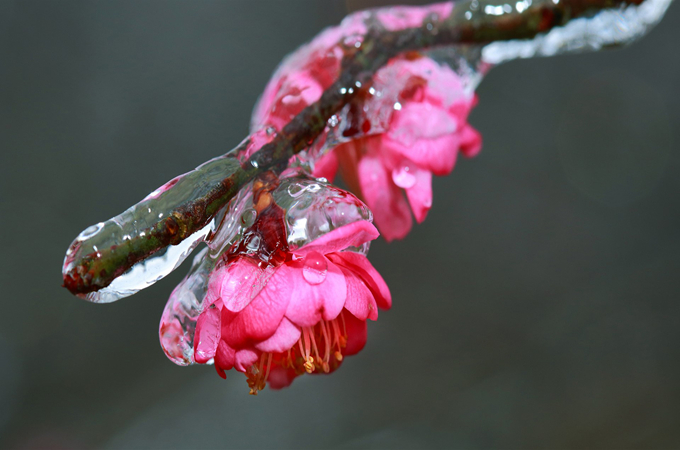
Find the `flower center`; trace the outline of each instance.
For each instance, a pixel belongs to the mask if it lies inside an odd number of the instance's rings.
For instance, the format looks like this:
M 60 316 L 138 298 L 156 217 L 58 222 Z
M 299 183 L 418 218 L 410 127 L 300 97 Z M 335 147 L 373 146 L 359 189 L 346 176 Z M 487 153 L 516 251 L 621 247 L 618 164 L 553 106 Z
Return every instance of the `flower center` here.
M 347 345 L 347 332 L 342 312 L 336 319 L 329 321 L 323 320 L 311 327 L 302 327 L 300 339 L 287 352 L 279 353 L 263 352 L 258 362 L 252 365 L 246 372 L 247 380 L 251 395 L 255 395 L 265 387 L 270 372 L 273 367 L 279 367 L 288 370 L 292 369 L 297 377 L 305 372 L 310 373 L 317 371 L 328 373 L 337 368 L 343 359 L 342 351 Z

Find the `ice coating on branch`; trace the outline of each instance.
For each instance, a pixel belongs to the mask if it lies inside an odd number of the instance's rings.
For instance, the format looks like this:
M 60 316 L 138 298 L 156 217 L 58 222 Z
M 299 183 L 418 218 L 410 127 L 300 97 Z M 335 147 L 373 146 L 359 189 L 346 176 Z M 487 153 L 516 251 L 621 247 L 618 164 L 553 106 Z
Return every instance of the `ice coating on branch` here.
M 243 237 L 243 233 L 254 223 L 255 211 L 252 204 L 252 183 L 242 189 L 237 197 L 230 202 L 217 229 L 207 242 L 207 247 L 202 250 L 194 257 L 190 271 L 187 275 L 176 287 L 171 294 L 163 312 L 159 329 L 159 334 L 161 346 L 170 360 L 179 365 L 193 364 L 193 338 L 197 318 L 204 308 L 204 301 L 210 274 L 216 267 L 225 251 L 239 239 Z
M 643 36 L 661 20 L 672 0 L 646 0 L 639 5 L 631 5 L 626 7 L 603 10 L 591 17 L 580 18 L 572 20 L 564 26 L 556 28 L 531 40 L 518 40 L 494 42 L 484 47 L 482 55 L 484 61 L 493 64 L 520 58 L 528 58 L 536 56 L 552 56 L 558 54 L 585 51 L 596 51 L 608 46 L 624 45 L 632 42 Z M 532 5 L 532 0 L 521 0 L 514 5 L 518 13 Z M 501 4 L 501 10 L 489 8 L 488 14 L 503 13 Z
M 447 106 L 457 102 L 471 103 L 476 88 L 487 68 L 481 60 L 480 47 L 458 46 L 433 49 L 420 53 L 413 52 L 401 55 L 377 71 L 371 84 L 363 87 L 360 81 L 339 90 L 341 94 L 359 92 L 357 98 L 331 117 L 325 130 L 307 150 L 297 155 L 293 164 L 299 164 L 309 170 L 314 170 L 321 157 L 334 147 L 369 136 L 376 136 L 391 130 L 392 116 L 402 108 L 403 96 L 417 78 L 439 90 L 442 104 Z M 440 3 L 424 7 L 390 7 L 358 12 L 345 18 L 339 26 L 328 28 L 284 60 L 268 84 L 254 111 L 251 123 L 252 133 L 270 127 L 279 130 L 304 108 L 318 100 L 324 90 L 328 89 L 338 77 L 343 57 L 354 49 L 360 49 L 368 32 L 398 31 L 406 28 L 423 26 L 428 21 L 440 21 L 450 17 L 454 3 Z M 423 65 L 422 60 L 429 60 L 434 70 L 416 74 Z M 455 86 L 442 74 L 445 67 L 456 79 Z M 461 130 L 465 124 L 459 123 Z
M 208 161 L 192 171 L 177 177 L 155 190 L 141 201 L 121 214 L 106 221 L 90 227 L 83 231 L 73 242 L 66 253 L 62 271 L 65 277 L 73 273 L 75 265 L 78 261 L 87 256 L 100 257 L 102 252 L 109 251 L 115 255 L 116 249 L 125 247 L 127 241 L 136 238 L 148 238 L 149 230 L 162 220 L 172 215 L 177 207 L 189 201 L 206 195 L 224 179 L 240 167 L 238 160 L 231 156 L 223 156 Z M 170 246 L 139 263 L 117 278 L 106 288 L 84 295 L 85 299 L 97 303 L 108 303 L 133 294 L 153 284 L 174 270 L 191 252 L 199 243 L 206 239 L 208 235 L 216 230 L 216 218 L 205 226 L 178 244 Z M 97 276 L 97 274 L 82 274 L 82 276 Z
M 176 209 L 204 195 L 239 168 L 240 163 L 269 141 L 301 110 L 317 100 L 336 80 L 342 68 L 343 58 L 362 48 L 367 33 L 395 31 L 410 27 L 426 27 L 450 17 L 469 21 L 508 14 L 519 14 L 538 5 L 559 5 L 561 0 L 521 0 L 507 3 L 484 3 L 473 1 L 467 10 L 455 10 L 452 3 L 442 3 L 423 7 L 393 7 L 360 12 L 348 16 L 339 26 L 328 28 L 312 41 L 285 59 L 268 85 L 252 116 L 252 137 L 239 153 L 210 161 L 193 172 L 174 179 L 119 216 L 89 228 L 76 238 L 67 252 L 63 267 L 65 285 L 74 292 L 87 292 L 116 279 L 105 288 L 93 293 L 78 295 L 98 303 L 110 302 L 132 294 L 154 283 L 176 268 L 200 242 L 209 240 L 213 233 L 230 234 L 234 223 L 229 216 L 224 222 L 215 207 L 202 218 L 213 217 L 211 221 L 198 221 L 203 228 L 191 227 L 194 232 L 180 243 L 155 251 L 174 240 L 163 240 L 162 245 L 134 247 L 136 252 L 116 253 L 116 249 L 128 249 L 128 241 L 151 243 L 148 231 L 162 224 Z M 404 106 L 400 97 L 408 87 L 409 79 L 393 69 L 396 61 L 408 64 L 421 58 L 429 58 L 444 67 L 448 65 L 459 78 L 458 87 L 449 94 L 471 96 L 486 71 L 494 64 L 513 59 L 595 49 L 629 42 L 641 36 L 660 20 L 671 0 L 645 0 L 641 5 L 604 10 L 592 16 L 574 20 L 532 40 L 499 42 L 484 46 L 456 45 L 400 54 L 376 73 L 374 82 L 362 84 L 358 81 L 341 88 L 346 93 L 358 93 L 357 97 L 329 119 L 325 131 L 292 160 L 292 165 L 312 171 L 328 151 L 340 145 L 387 134 L 398 135 L 399 131 L 391 128 L 396 113 Z M 416 185 L 417 179 L 410 170 L 410 166 L 388 167 L 391 163 L 382 166 L 389 174 L 394 185 L 406 190 Z M 421 189 L 410 204 L 417 220 L 424 217 L 429 201 L 427 191 Z M 217 239 L 209 251 L 220 253 L 230 240 Z M 107 262 L 101 265 L 79 264 L 87 259 Z M 119 269 L 147 257 L 124 273 Z M 424 113 L 422 120 L 426 123 L 430 118 Z M 438 81 L 427 80 L 433 87 Z
M 162 348 L 170 360 L 179 365 L 194 364 L 194 334 L 198 318 L 215 300 L 208 296 L 210 275 L 224 270 L 225 264 L 237 255 L 246 256 L 260 262 L 262 275 L 248 281 L 251 296 L 255 296 L 266 283 L 272 272 L 266 269 L 276 262 L 272 262 L 269 232 L 259 227 L 264 219 L 255 224 L 259 217 L 252 187 L 247 187 L 231 202 L 217 231 L 206 241 L 207 247 L 196 255 L 189 273 L 171 294 L 164 310 L 159 329 L 159 334 Z M 271 191 L 271 197 L 277 207 L 284 211 L 280 234 L 285 241 L 286 248 L 292 250 L 299 248 L 338 228 L 357 222 L 373 220 L 371 213 L 363 203 L 353 195 L 326 182 L 290 171 Z M 350 249 L 356 253 L 366 255 L 370 243 L 366 242 L 359 247 Z M 313 268 L 305 272 L 310 278 L 315 276 Z M 240 288 L 234 287 L 235 292 L 241 292 Z M 270 228 L 271 223 L 265 220 Z

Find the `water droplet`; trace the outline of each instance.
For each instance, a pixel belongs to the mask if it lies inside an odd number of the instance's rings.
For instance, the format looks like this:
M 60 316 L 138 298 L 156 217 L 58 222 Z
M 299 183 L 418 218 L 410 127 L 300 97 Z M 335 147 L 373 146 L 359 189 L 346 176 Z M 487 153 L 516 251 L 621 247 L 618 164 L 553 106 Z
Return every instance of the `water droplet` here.
M 253 209 L 248 209 L 242 214 L 241 221 L 244 227 L 248 228 L 254 224 L 257 214 L 255 210 Z
M 362 44 L 363 39 L 364 39 L 363 35 L 359 34 L 353 34 L 346 37 L 343 42 L 347 47 L 351 47 L 360 48 Z
M 101 231 L 104 226 L 104 225 L 103 221 L 99 223 L 91 226 L 86 229 L 80 234 L 79 239 L 83 240 L 91 237 L 95 235 L 100 231 Z
M 406 189 L 410 188 L 415 185 L 416 179 L 411 169 L 408 165 L 405 164 L 397 169 L 393 170 L 392 174 L 392 178 L 395 184 L 400 187 Z
M 254 252 L 258 251 L 258 250 L 260 246 L 260 237 L 256 235 L 255 235 L 251 237 L 246 244 L 246 247 L 249 251 Z
M 288 188 L 288 193 L 291 197 L 296 198 L 300 196 L 304 191 L 305 187 L 299 184 L 295 183 L 291 184 Z
M 308 283 L 314 285 L 320 284 L 325 281 L 327 273 L 327 262 L 325 257 L 318 252 L 313 251 L 307 254 L 304 259 L 303 266 L 303 276 Z

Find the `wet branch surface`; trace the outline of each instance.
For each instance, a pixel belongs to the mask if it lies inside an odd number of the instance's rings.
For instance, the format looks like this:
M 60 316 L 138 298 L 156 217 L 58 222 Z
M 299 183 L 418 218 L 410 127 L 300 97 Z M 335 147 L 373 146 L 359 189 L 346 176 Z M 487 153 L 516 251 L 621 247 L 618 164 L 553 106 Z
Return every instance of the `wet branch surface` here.
M 317 102 L 308 106 L 288 123 L 271 142 L 263 146 L 242 164 L 241 169 L 222 181 L 217 187 L 204 196 L 177 207 L 173 212 L 140 235 L 116 245 L 85 256 L 64 276 L 64 286 L 74 294 L 81 296 L 104 288 L 134 265 L 170 245 L 176 245 L 208 224 L 218 211 L 230 201 L 244 185 L 268 170 L 279 172 L 286 168 L 291 157 L 308 147 L 325 129 L 328 119 L 361 93 L 361 89 L 347 89 L 360 82 L 363 90 L 370 85 L 373 74 L 390 59 L 405 52 L 458 44 L 483 44 L 495 41 L 517 39 L 530 39 L 555 27 L 562 26 L 572 19 L 593 14 L 603 9 L 642 4 L 643 0 L 559 0 L 556 4 L 551 0 L 538 1 L 521 13 L 516 12 L 497 16 L 483 13 L 486 3 L 473 0 L 458 3 L 449 18 L 439 21 L 434 17 L 425 20 L 421 27 L 393 31 L 370 29 L 359 49 L 350 48 L 346 52 L 339 77 L 322 95 Z M 469 11 L 470 20 L 464 16 Z

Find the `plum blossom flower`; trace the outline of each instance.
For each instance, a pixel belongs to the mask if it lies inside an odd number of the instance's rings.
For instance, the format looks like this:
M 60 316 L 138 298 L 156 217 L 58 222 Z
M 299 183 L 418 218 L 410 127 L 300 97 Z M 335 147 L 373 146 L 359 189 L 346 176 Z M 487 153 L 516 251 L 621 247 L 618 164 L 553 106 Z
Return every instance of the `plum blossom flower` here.
M 287 123 L 307 106 L 317 101 L 323 92 L 331 86 L 340 73 L 342 60 L 348 50 L 360 47 L 364 36 L 368 31 L 368 23 L 375 21 L 387 30 L 396 31 L 407 28 L 421 26 L 428 17 L 436 17 L 440 20 L 446 19 L 452 12 L 453 4 L 449 2 L 444 2 L 421 7 L 400 6 L 357 12 L 346 17 L 340 25 L 327 28 L 310 42 L 285 59 L 267 85 L 253 113 L 251 131 L 255 132 L 264 126 L 270 126 L 280 131 Z
M 376 224 L 387 241 L 404 238 L 412 227 L 412 214 L 418 223 L 424 220 L 432 205 L 431 175 L 448 175 L 452 170 L 459 152 L 470 157 L 478 153 L 481 147 L 481 135 L 467 123 L 467 117 L 477 98 L 466 88 L 462 79 L 449 67 L 422 55 L 409 54 L 394 59 L 375 74 L 372 86 L 373 92 L 397 91 L 393 110 L 387 124 L 372 129 L 371 119 L 351 119 L 358 122 L 354 130 L 345 129 L 342 136 L 355 138 L 337 146 L 314 164 L 314 175 L 333 180 L 339 167 L 345 180 L 373 211 Z M 319 98 L 338 76 L 344 52 L 354 43 L 360 46 L 362 37 L 367 31 L 368 17 L 390 30 L 421 26 L 432 14 L 442 19 L 451 15 L 452 3 L 442 3 L 426 7 L 401 7 L 376 10 L 368 16 L 364 13 L 351 15 L 338 27 L 329 28 L 285 61 L 271 79 L 254 112 L 252 123 L 253 133 L 265 126 L 280 130 L 296 115 Z M 364 95 L 362 101 L 378 105 L 386 100 Z M 361 115 L 360 108 L 354 107 L 354 116 Z
M 194 359 L 198 364 L 213 361 L 219 376 L 226 377 L 225 371 L 233 368 L 247 375 L 251 394 L 255 394 L 268 383 L 271 388 L 277 389 L 288 386 L 296 377 L 304 373 L 329 373 L 337 369 L 345 357 L 359 352 L 366 343 L 366 319 L 377 320 L 378 308 L 387 309 L 391 307 L 391 295 L 383 279 L 363 254 L 355 250 L 379 235 L 376 229 L 368 220 L 361 220 L 336 228 L 296 249 L 289 249 L 283 235 L 276 231 L 276 205 L 272 205 L 261 213 L 254 227 L 259 230 L 251 239 L 268 240 L 268 264 L 248 252 L 251 243 L 246 239 L 236 247 L 225 264 L 210 275 L 204 309 L 197 321 L 194 340 Z
M 423 221 L 432 205 L 431 175 L 447 175 L 452 171 L 459 151 L 470 158 L 481 150 L 481 135 L 467 123 L 467 116 L 476 102 L 474 95 L 467 94 L 460 77 L 448 67 L 440 65 L 428 58 L 421 57 L 414 60 L 395 60 L 376 74 L 374 86 L 379 90 L 398 79 L 401 86 L 387 130 L 380 134 L 358 138 L 336 147 L 316 164 L 313 175 L 333 179 L 340 166 L 345 179 L 373 211 L 376 223 L 386 240 L 402 239 L 412 228 L 411 210 L 418 224 Z

